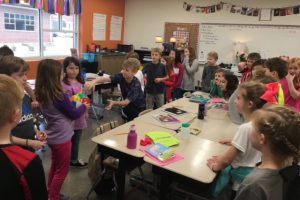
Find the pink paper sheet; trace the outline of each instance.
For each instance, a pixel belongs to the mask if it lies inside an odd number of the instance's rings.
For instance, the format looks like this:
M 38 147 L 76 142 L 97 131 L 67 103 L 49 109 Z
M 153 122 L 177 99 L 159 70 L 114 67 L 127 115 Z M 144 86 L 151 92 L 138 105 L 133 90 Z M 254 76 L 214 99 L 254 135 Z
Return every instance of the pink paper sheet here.
M 146 148 L 150 147 L 148 146 L 150 145 L 144 147 L 140 147 L 140 149 L 139 150 L 143 152 L 147 156 L 153 160 L 158 164 L 161 166 L 165 166 L 178 161 L 184 159 L 184 157 L 180 155 L 175 153 L 175 156 L 172 158 L 166 161 L 161 161 L 156 158 L 147 152 L 146 153 Z
M 213 103 L 223 103 L 226 101 L 222 98 L 212 98 L 211 101 Z

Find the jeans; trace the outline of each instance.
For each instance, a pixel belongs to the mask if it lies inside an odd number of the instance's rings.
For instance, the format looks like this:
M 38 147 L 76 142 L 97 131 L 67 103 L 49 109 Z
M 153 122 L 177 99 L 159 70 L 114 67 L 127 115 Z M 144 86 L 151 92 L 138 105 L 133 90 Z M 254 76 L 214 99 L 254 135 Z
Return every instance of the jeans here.
M 68 173 L 70 164 L 70 160 L 71 156 L 70 157 L 71 149 L 71 142 L 70 140 L 66 142 L 61 144 L 49 144 L 49 148 L 50 147 L 52 152 L 51 157 L 51 167 L 49 172 L 48 181 L 48 187 L 49 199 L 52 200 L 59 200 L 60 192 L 61 188 L 66 177 Z
M 73 162 L 77 162 L 78 158 L 79 150 L 80 139 L 82 134 L 82 130 L 74 130 L 74 135 L 72 137 L 71 142 L 72 140 L 71 156 L 71 161 Z
M 160 106 L 164 105 L 164 94 L 152 94 L 146 93 L 146 108 L 149 109 L 153 109 L 154 107 L 154 102 L 156 106 L 156 108 L 162 107 Z

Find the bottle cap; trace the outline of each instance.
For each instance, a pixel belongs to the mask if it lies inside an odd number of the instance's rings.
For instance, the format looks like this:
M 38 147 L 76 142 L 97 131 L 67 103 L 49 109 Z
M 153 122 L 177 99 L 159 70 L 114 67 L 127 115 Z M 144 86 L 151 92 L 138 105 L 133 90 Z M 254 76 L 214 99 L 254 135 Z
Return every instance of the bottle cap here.
M 190 123 L 182 123 L 182 125 L 180 125 L 184 128 L 186 128 L 190 127 Z
M 135 130 L 135 125 L 133 123 L 130 127 L 130 131 L 131 131 Z

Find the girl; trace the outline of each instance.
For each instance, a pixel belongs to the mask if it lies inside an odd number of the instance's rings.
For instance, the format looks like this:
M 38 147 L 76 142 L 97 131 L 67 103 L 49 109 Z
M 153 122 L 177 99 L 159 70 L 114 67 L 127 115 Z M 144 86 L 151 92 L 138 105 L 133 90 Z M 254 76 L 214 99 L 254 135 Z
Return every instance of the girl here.
M 227 100 L 228 100 L 232 94 L 233 94 L 237 87 L 239 82 L 237 77 L 234 75 L 229 73 L 225 73 L 223 77 L 220 80 L 220 84 L 219 84 L 222 91 L 222 95 L 226 101 Z
M 226 141 L 228 140 L 221 141 L 221 143 L 231 145 L 227 151 L 223 155 L 213 156 L 207 163 L 209 168 L 214 171 L 218 171 L 223 170 L 219 178 L 216 182 L 216 186 L 213 195 L 215 196 L 222 197 L 225 195 L 229 195 L 232 197 L 229 199 L 233 199 L 235 193 L 238 189 L 240 183 L 247 174 L 249 174 L 260 160 L 261 156 L 260 152 L 253 148 L 251 145 L 249 137 L 252 130 L 252 125 L 249 121 L 251 114 L 256 110 L 261 108 L 266 102 L 260 98 L 265 92 L 265 85 L 261 83 L 254 81 L 250 81 L 244 83 L 240 85 L 237 91 L 237 97 L 235 101 L 237 109 L 243 116 L 246 122 L 246 123 L 240 125 L 232 141 Z M 232 177 L 232 189 L 224 190 L 225 186 L 226 188 Z M 223 184 L 219 184 L 218 180 L 222 179 L 222 181 L 226 180 Z M 221 196 L 219 192 L 223 192 Z M 241 176 L 236 176 L 238 174 Z
M 72 57 L 68 57 L 64 59 L 63 66 L 65 77 L 64 75 L 63 84 L 63 88 L 65 93 L 69 95 L 70 100 L 72 96 L 78 94 L 82 92 L 82 90 L 84 82 L 82 76 L 82 70 L 79 62 L 76 58 Z M 78 158 L 78 156 L 80 140 L 82 134 L 83 128 L 84 130 L 87 126 L 87 112 L 86 114 L 81 116 L 79 119 L 75 120 L 74 125 L 74 134 L 71 139 L 72 143 L 71 154 L 71 161 L 70 165 L 76 167 L 83 167 L 87 166 L 87 163 Z
M 168 56 L 163 57 L 163 58 L 166 62 L 166 66 L 167 72 L 169 77 L 168 80 L 163 81 L 163 83 L 167 86 L 166 91 L 166 101 L 168 102 L 172 101 L 172 93 L 175 81 L 176 81 L 176 75 L 174 71 L 174 59 Z
M 48 179 L 48 191 L 50 200 L 60 200 L 60 190 L 69 170 L 71 154 L 71 140 L 73 133 L 73 125 L 72 121 L 82 116 L 86 110 L 86 105 L 81 105 L 77 108 L 74 107 L 67 94 L 63 93 L 62 85 L 63 75 L 63 69 L 61 64 L 57 61 L 50 59 L 46 59 L 39 62 L 37 73 L 36 86 L 35 90 L 37 99 L 40 103 L 42 112 L 47 120 L 48 124 L 46 130 L 48 137 L 48 144 L 51 149 L 52 155 L 51 157 L 52 161 Z
M 184 66 L 183 87 L 184 92 L 193 92 L 195 88 L 195 84 L 194 82 L 195 78 L 195 74 L 198 70 L 199 66 L 199 64 L 196 58 L 195 51 L 192 47 L 188 47 L 184 49 L 184 58 L 183 62 Z
M 262 163 L 248 176 L 245 179 L 242 183 L 235 199 L 236 200 L 251 200 L 253 199 L 260 200 L 264 199 L 269 200 L 281 200 L 283 196 L 283 180 L 278 171 L 289 166 L 289 162 L 293 157 L 296 161 L 299 157 L 300 147 L 300 114 L 287 108 L 277 106 L 256 111 L 252 117 L 253 129 L 250 138 L 253 147 L 262 152 Z M 291 199 L 289 196 L 285 199 Z M 289 195 L 296 195 L 294 194 L 286 194 Z M 297 197 L 292 199 L 298 199 Z
M 181 56 L 179 51 L 175 50 L 171 50 L 169 54 L 169 56 L 173 58 L 175 63 L 174 64 L 174 72 L 176 76 L 174 85 L 173 86 L 173 92 L 172 96 L 174 100 L 177 99 L 182 98 L 183 93 L 182 90 L 182 84 L 184 72 L 184 67 L 182 63 L 181 62 Z
M 286 105 L 296 108 L 297 111 L 300 112 L 300 58 L 293 58 L 289 61 L 288 68 L 288 73 L 285 78 L 281 80 L 281 82 L 284 94 L 285 102 Z

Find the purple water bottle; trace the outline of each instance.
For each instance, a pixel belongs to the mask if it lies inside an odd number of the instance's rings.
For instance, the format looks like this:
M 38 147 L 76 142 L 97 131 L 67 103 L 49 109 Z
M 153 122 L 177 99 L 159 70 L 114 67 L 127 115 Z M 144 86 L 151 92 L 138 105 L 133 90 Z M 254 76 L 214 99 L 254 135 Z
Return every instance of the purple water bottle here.
M 128 133 L 127 140 L 127 148 L 131 149 L 135 149 L 137 144 L 137 134 L 135 129 L 135 125 L 131 125 L 129 135 Z

